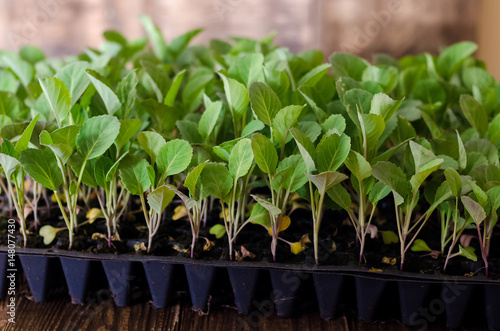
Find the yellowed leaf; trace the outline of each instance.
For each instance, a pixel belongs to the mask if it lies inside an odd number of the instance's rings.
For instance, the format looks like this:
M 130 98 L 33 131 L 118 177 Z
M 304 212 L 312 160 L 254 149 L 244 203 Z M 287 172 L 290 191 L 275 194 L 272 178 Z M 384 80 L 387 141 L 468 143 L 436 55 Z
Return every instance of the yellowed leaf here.
M 383 257 L 382 259 L 382 263 L 391 265 L 395 265 L 397 261 L 396 258 Z
M 377 272 L 379 273 L 384 271 L 381 269 L 376 268 L 372 267 L 373 268 L 370 268 L 369 272 Z
M 97 208 L 92 208 L 86 213 L 86 217 L 91 225 L 96 219 L 100 218 L 104 218 L 104 214 L 102 213 L 101 209 Z
M 246 249 L 242 244 L 241 249 L 241 254 L 242 258 L 249 257 L 251 259 L 255 258 L 255 254 L 254 254 Z
M 187 216 L 187 211 L 184 205 L 178 205 L 174 210 L 174 215 L 172 216 L 172 220 L 174 220 L 174 221 L 182 218 L 186 216 Z
M 141 242 L 139 243 L 135 243 L 134 245 L 134 249 L 136 252 L 143 251 L 147 251 L 147 249 L 144 243 L 145 242 Z
M 211 240 L 206 240 L 206 242 L 203 248 L 203 251 L 209 251 L 215 246 L 214 242 L 210 241 Z

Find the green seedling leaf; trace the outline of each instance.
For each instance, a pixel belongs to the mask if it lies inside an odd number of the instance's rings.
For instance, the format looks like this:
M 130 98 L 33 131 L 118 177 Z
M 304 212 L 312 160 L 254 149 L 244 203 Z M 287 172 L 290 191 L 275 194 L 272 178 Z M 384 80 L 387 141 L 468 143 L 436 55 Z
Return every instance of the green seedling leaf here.
M 319 172 L 330 171 L 335 171 L 343 164 L 347 157 L 349 153 L 351 145 L 351 141 L 349 137 L 343 134 L 340 137 L 337 133 L 324 137 L 316 147 L 316 159 L 317 167 Z
M 177 95 L 183 80 L 186 70 L 183 70 L 176 74 L 174 78 L 172 83 L 164 99 L 164 104 L 170 107 L 173 107 Z
M 369 200 L 372 204 L 372 205 L 376 206 L 378 202 L 386 197 L 391 192 L 391 188 L 387 186 L 381 182 L 376 182 L 378 183 L 375 183 L 369 194 Z
M 228 165 L 229 171 L 234 180 L 239 179 L 247 174 L 253 162 L 252 146 L 252 142 L 249 138 L 245 138 L 238 141 L 232 150 L 229 158 Z
M 286 185 L 293 173 L 294 172 L 293 167 L 288 167 L 279 171 L 277 170 L 275 175 L 272 179 L 271 181 L 271 185 L 272 189 L 276 192 L 281 192 L 281 191 Z
M 264 129 L 265 125 L 259 120 L 253 120 L 246 124 L 246 125 L 242 132 L 242 137 L 246 137 L 253 133 L 261 130 Z
M 281 104 L 280 100 L 278 96 L 267 84 L 259 82 L 255 82 L 250 85 L 249 91 L 249 97 L 251 104 L 252 109 L 255 114 L 260 121 L 269 126 L 272 126 L 273 121 L 277 113 L 281 108 Z
M 230 174 L 227 168 L 219 164 L 215 163 L 207 163 L 203 170 L 201 174 L 201 180 L 203 193 L 210 196 L 217 198 L 223 201 L 228 193 L 230 192 L 233 187 L 233 179 Z
M 263 68 L 264 56 L 258 53 L 252 54 L 247 54 L 240 57 L 232 64 L 228 71 L 229 77 L 233 78 L 248 87 L 255 82 L 260 82 L 264 80 L 263 72 Z
M 28 148 L 31 137 L 34 129 L 39 117 L 38 113 L 36 116 L 25 129 L 21 136 L 16 143 L 15 148 L 16 152 L 19 154 Z
M 461 199 L 462 203 L 467 211 L 474 221 L 478 226 L 483 222 L 486 217 L 486 214 L 482 206 L 478 203 L 467 196 L 462 196 Z
M 92 83 L 96 89 L 102 100 L 104 104 L 109 115 L 113 115 L 121 109 L 121 104 L 117 96 L 108 86 L 98 79 L 94 71 L 90 70 L 86 70 L 87 74 Z
M 475 261 L 477 261 L 477 256 L 476 256 L 474 247 L 462 247 L 460 244 L 459 246 L 459 251 L 461 254 L 463 256 L 470 260 Z
M 130 141 L 133 136 L 138 132 L 142 125 L 141 120 L 137 119 L 125 119 L 120 121 L 120 128 L 119 133 L 115 140 L 117 147 L 118 151 L 120 151 L 126 143 Z
M 160 181 L 161 182 L 169 176 L 177 174 L 185 170 L 189 165 L 191 161 L 193 155 L 193 151 L 191 145 L 187 141 L 179 139 L 175 139 L 166 143 L 159 151 L 157 160 L 158 168 L 159 173 L 161 174 Z
M 492 227 L 497 223 L 498 219 L 498 212 L 497 212 L 500 207 L 500 186 L 495 186 L 486 192 L 489 199 L 489 202 L 491 206 L 491 219 L 492 223 L 491 227 Z
M 401 105 L 404 99 L 397 101 L 392 99 L 387 95 L 383 93 L 379 93 L 374 95 L 371 102 L 370 113 L 378 115 L 383 119 L 386 124 L 392 117 Z
M 0 153 L 0 165 L 4 173 L 6 178 L 10 178 L 15 171 L 19 168 L 20 164 L 18 160 L 11 156 L 3 153 Z
M 489 211 L 489 203 L 487 194 L 474 182 L 470 180 L 469 179 L 468 183 L 474 194 L 478 203 L 484 208 L 486 213 L 490 212 Z
M 216 101 L 207 106 L 205 110 L 202 115 L 198 125 L 198 131 L 203 139 L 206 141 L 210 136 L 212 134 L 213 130 L 217 123 L 223 106 L 221 101 Z
M 301 155 L 306 165 L 307 171 L 311 173 L 316 170 L 316 167 L 314 161 L 315 154 L 315 150 L 314 146 L 307 136 L 302 132 L 295 128 L 291 128 L 290 131 L 291 134 L 295 140 L 298 147 Z
M 373 96 L 370 92 L 357 88 L 353 88 L 345 93 L 345 98 L 343 103 L 347 111 L 349 117 L 358 128 L 360 128 L 360 125 L 358 113 L 365 114 L 369 113 Z
M 284 188 L 291 192 L 295 192 L 308 182 L 308 178 L 304 175 L 307 171 L 307 169 L 304 161 L 300 155 L 291 155 L 281 161 L 276 169 L 276 176 L 281 172 L 288 168 L 294 169 L 293 171 L 286 181 Z
M 354 151 L 350 151 L 346 160 L 345 163 L 346 166 L 357 179 L 361 182 L 372 175 L 372 168 L 370 165 L 362 155 Z
M 252 209 L 252 211 L 249 220 L 251 220 L 251 223 L 263 225 L 264 227 L 269 228 L 271 227 L 270 215 L 268 210 L 259 203 L 255 203 Z
M 338 205 L 343 209 L 347 211 L 348 212 L 350 212 L 352 203 L 350 194 L 349 193 L 346 188 L 345 188 L 341 185 L 335 185 L 327 191 L 328 196 Z
M 210 228 L 209 233 L 213 235 L 218 239 L 222 238 L 226 233 L 226 230 L 224 225 L 220 224 L 215 224 Z
M 424 240 L 420 239 L 415 239 L 415 240 L 412 246 L 411 247 L 411 251 L 416 252 L 428 252 L 432 251 L 429 247 Z
M 53 144 L 64 144 L 70 146 L 72 149 L 76 147 L 76 140 L 80 130 L 81 126 L 79 125 L 68 125 L 51 132 L 50 135 Z
M 363 73 L 367 67 L 367 63 L 363 60 L 359 58 L 349 54 L 341 53 L 335 53 L 330 57 L 330 61 L 332 65 L 332 69 L 333 75 L 336 80 L 341 77 L 349 77 L 355 80 L 360 81 Z
M 272 217 L 275 217 L 281 214 L 281 209 L 274 205 L 268 201 L 255 195 L 251 194 L 251 195 L 261 206 L 265 208 Z
M 257 164 L 262 171 L 267 174 L 274 174 L 275 170 L 278 163 L 278 156 L 275 148 L 273 143 L 267 138 L 263 135 L 257 132 L 252 138 L 251 145 L 254 157 Z
M 43 186 L 53 191 L 57 191 L 63 180 L 56 158 L 52 151 L 48 149 L 27 149 L 20 155 L 20 162 L 30 177 Z M 2 162 L 3 167 L 5 172 L 5 168 Z
M 150 157 L 152 165 L 156 164 L 157 157 L 161 149 L 166 143 L 165 139 L 159 134 L 155 132 L 151 131 L 142 131 L 137 136 L 137 140 L 141 146 Z
M 164 38 L 161 31 L 153 22 L 149 16 L 145 15 L 141 15 L 138 17 L 147 33 L 153 49 L 155 56 L 160 60 L 164 62 L 170 62 L 170 56 L 168 52 L 168 48 Z
M 147 199 L 149 207 L 153 210 L 158 214 L 162 214 L 165 209 L 172 200 L 176 193 L 169 189 L 166 185 L 162 185 L 153 191 L 148 194 Z
M 481 137 L 485 137 L 488 130 L 488 116 L 483 106 L 470 95 L 464 94 L 460 96 L 460 105 L 463 113 L 469 123 L 472 127 L 478 131 Z
M 110 181 L 114 179 L 115 177 L 116 172 L 123 158 L 124 158 L 128 155 L 128 151 L 124 153 L 120 156 L 120 157 L 113 165 L 106 174 L 106 181 Z
M 373 165 L 372 170 L 373 176 L 381 182 L 387 186 L 390 187 L 393 193 L 396 205 L 402 204 L 410 191 L 410 186 L 408 181 L 402 170 L 393 163 L 384 161 L 380 161 Z
M 2 59 L 7 65 L 15 74 L 20 80 L 24 87 L 27 87 L 32 80 L 34 76 L 34 68 L 30 63 L 19 58 L 8 56 L 3 56 Z
M 467 155 L 462 139 L 459 134 L 457 130 L 456 132 L 457 136 L 458 148 L 458 152 L 459 156 L 458 158 L 459 170 L 463 170 L 466 169 L 467 165 Z
M 107 191 L 109 190 L 109 186 L 108 181 L 106 176 L 109 171 L 113 166 L 113 161 L 109 158 L 104 156 L 96 160 L 94 171 L 95 183 L 96 181 L 97 185 L 103 188 Z
M 377 147 L 379 140 L 383 133 L 385 128 L 385 123 L 382 117 L 378 115 L 372 114 L 362 114 L 358 113 L 358 117 L 359 125 L 363 138 L 364 148 L 367 152 L 373 150 Z
M 62 81 L 67 88 L 69 92 L 71 102 L 70 106 L 73 107 L 85 91 L 90 83 L 90 81 L 86 73 L 86 71 L 90 66 L 88 62 L 79 61 L 77 62 L 73 62 L 66 65 L 59 70 L 54 77 Z
M 311 86 L 315 86 L 324 75 L 325 75 L 327 71 L 331 66 L 330 64 L 326 63 L 319 65 L 307 73 L 299 80 L 297 84 L 298 88 L 305 85 Z
M 462 188 L 462 180 L 460 176 L 457 171 L 451 168 L 447 168 L 444 170 L 444 174 L 447 181 L 453 194 L 456 198 L 461 196 Z
M 50 77 L 40 80 L 40 85 L 46 98 L 47 98 L 50 108 L 54 114 L 57 121 L 59 127 L 61 124 L 66 118 L 70 114 L 71 106 L 71 100 L 70 93 L 66 87 L 63 82 L 56 78 L 52 77 Z
M 274 119 L 272 123 L 273 135 L 276 140 L 280 146 L 284 146 L 286 144 L 289 132 L 289 129 L 293 127 L 296 123 L 304 107 L 305 106 L 301 106 L 291 105 L 279 110 Z
M 377 231 L 382 234 L 383 241 L 385 245 L 389 245 L 394 243 L 398 243 L 399 241 L 397 234 L 392 231 Z
M 204 141 L 198 131 L 198 123 L 195 122 L 190 120 L 181 120 L 176 122 L 176 125 L 180 134 L 180 137 L 185 140 L 193 144 L 200 144 Z
M 192 198 L 196 198 L 196 189 L 198 181 L 202 172 L 204 168 L 208 162 L 208 160 L 198 165 L 189 172 L 184 182 L 184 186 L 189 189 Z
M 344 117 L 340 114 L 333 114 L 328 117 L 321 125 L 322 128 L 324 133 L 328 135 L 335 133 L 339 134 L 340 135 L 345 131 L 346 127 L 346 122 Z
M 68 163 L 75 174 L 81 182 L 90 187 L 97 187 L 97 183 L 95 179 L 94 170 L 97 159 L 88 160 L 84 163 L 82 156 L 78 154 L 74 154 L 68 159 Z M 76 191 L 76 180 L 69 185 L 73 185 L 74 188 L 70 187 L 71 194 L 74 194 Z
M 129 155 L 122 160 L 119 169 L 119 174 L 120 180 L 127 191 L 134 195 L 142 195 L 150 187 L 152 183 L 148 174 L 147 166 L 149 166 L 148 162 L 144 159 L 134 158 Z
M 440 75 L 447 79 L 451 78 L 457 71 L 464 61 L 477 50 L 477 45 L 472 42 L 461 42 L 453 45 L 443 50 L 438 58 L 437 67 L 438 71 Z
M 440 169 L 441 165 L 444 161 L 443 159 L 435 159 L 422 166 L 419 170 L 419 172 L 412 176 L 410 180 L 413 192 L 416 192 L 428 176 L 435 171 L 439 169 Z
M 231 113 L 235 119 L 239 121 L 246 113 L 249 102 L 249 98 L 247 90 L 244 85 L 233 79 L 227 77 L 221 74 L 219 74 L 223 81 L 225 94 Z
M 117 118 L 109 115 L 103 115 L 101 116 L 93 117 L 84 123 L 76 140 L 77 147 L 83 158 L 83 162 L 100 156 L 106 152 L 113 143 L 118 135 L 120 130 L 120 123 Z
M 175 59 L 177 59 L 182 52 L 187 48 L 190 41 L 201 32 L 204 30 L 202 29 L 193 29 L 195 30 L 191 30 L 186 33 L 174 38 L 168 48 L 168 50 Z
M 306 173 L 306 175 L 309 179 L 316 187 L 321 194 L 325 194 L 329 189 L 348 178 L 347 176 L 341 173 L 333 171 L 327 171 L 316 175 L 313 175 Z

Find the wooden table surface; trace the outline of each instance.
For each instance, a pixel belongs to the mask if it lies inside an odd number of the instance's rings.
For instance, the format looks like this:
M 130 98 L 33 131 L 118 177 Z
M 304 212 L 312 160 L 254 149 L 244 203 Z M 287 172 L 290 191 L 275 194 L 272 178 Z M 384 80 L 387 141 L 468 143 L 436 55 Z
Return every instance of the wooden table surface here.
M 30 299 L 27 285 L 24 280 L 19 286 L 16 296 L 16 324 L 9 323 L 6 316 L 7 308 L 7 300 L 0 301 L 0 330 L 17 330 L 30 331 L 45 330 L 64 331 L 91 330 L 95 331 L 114 330 L 124 331 L 131 330 L 292 330 L 418 330 L 418 328 L 405 327 L 398 320 L 390 320 L 382 322 L 362 322 L 357 320 L 354 314 L 349 312 L 329 321 L 322 320 L 318 313 L 312 312 L 299 315 L 292 318 L 282 318 L 272 314 L 254 314 L 250 316 L 239 315 L 235 307 L 225 306 L 211 307 L 209 314 L 203 315 L 192 310 L 189 295 L 181 295 L 166 309 L 156 309 L 151 302 L 141 301 L 128 307 L 117 307 L 107 292 L 98 293 L 89 299 L 86 305 L 72 305 L 66 289 L 62 288 L 54 292 L 50 301 L 43 303 L 36 303 Z M 446 329 L 442 322 L 431 326 L 425 330 L 441 330 Z M 484 327 L 474 327 L 467 330 L 484 330 Z M 484 321 L 477 322 L 484 325 Z

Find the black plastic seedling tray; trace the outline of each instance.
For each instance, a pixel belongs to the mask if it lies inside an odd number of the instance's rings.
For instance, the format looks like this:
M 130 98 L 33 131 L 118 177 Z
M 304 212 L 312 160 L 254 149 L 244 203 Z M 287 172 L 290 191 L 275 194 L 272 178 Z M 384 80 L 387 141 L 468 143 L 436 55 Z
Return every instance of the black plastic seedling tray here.
M 130 305 L 132 288 L 144 287 L 142 293 L 150 292 L 153 303 L 158 308 L 166 307 L 173 296 L 180 278 L 188 285 L 194 310 L 206 310 L 212 296 L 217 295 L 218 279 L 230 283 L 236 307 L 241 314 L 248 314 L 260 308 L 258 298 L 266 298 L 274 303 L 274 310 L 277 315 L 287 317 L 293 315 L 305 297 L 315 296 L 321 318 L 330 319 L 347 306 L 352 305 L 360 320 L 370 321 L 384 319 L 384 310 L 401 311 L 399 316 L 403 324 L 424 327 L 444 317 L 448 327 L 459 328 L 465 323 L 464 318 L 472 314 L 475 318 L 485 319 L 490 330 L 500 330 L 500 280 L 490 280 L 481 274 L 473 277 L 444 275 L 438 272 L 431 274 L 418 274 L 389 269 L 382 272 L 372 272 L 367 268 L 355 265 L 329 266 L 259 262 L 240 262 L 216 260 L 197 260 L 181 257 L 167 257 L 136 255 L 95 254 L 60 250 L 29 249 L 17 248 L 16 253 L 20 261 L 34 300 L 38 302 L 46 301 L 49 291 L 65 282 L 57 278 L 64 275 L 72 302 L 76 304 L 83 304 L 90 290 L 109 287 L 117 307 Z M 0 246 L 0 298 L 6 294 L 7 249 Z M 267 280 L 272 288 L 261 285 Z M 104 281 L 99 275 L 105 275 Z

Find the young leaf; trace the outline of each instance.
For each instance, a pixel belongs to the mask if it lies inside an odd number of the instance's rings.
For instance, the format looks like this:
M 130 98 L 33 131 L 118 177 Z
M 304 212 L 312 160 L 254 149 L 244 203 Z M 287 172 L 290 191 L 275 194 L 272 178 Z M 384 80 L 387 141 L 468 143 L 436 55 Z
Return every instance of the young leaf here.
M 164 180 L 169 176 L 177 174 L 183 171 L 187 168 L 191 161 L 193 155 L 193 151 L 191 145 L 185 140 L 176 139 L 166 143 L 159 151 L 158 156 L 157 162 L 158 166 L 158 171 L 162 174 L 160 181 Z
M 316 167 L 314 161 L 315 154 L 315 150 L 314 146 L 307 136 L 302 132 L 297 129 L 293 128 L 289 130 L 295 140 L 306 166 L 308 172 L 311 173 L 316 170 Z
M 418 252 L 430 252 L 431 250 L 424 240 L 420 239 L 416 239 L 411 247 L 411 251 Z
M 224 225 L 220 224 L 215 224 L 210 228 L 209 233 L 213 235 L 218 239 L 222 238 L 226 233 L 226 229 Z
M 208 162 L 209 161 L 206 161 L 198 165 L 189 172 L 184 182 L 184 186 L 189 189 L 192 198 L 195 198 L 197 184 L 200 176 L 204 168 Z
M 455 73 L 465 60 L 468 57 L 474 53 L 477 49 L 477 45 L 472 42 L 461 42 L 453 45 L 443 50 L 438 58 L 437 67 L 439 72 L 445 79 L 449 79 Z
M 9 155 L 2 153 L 0 153 L 0 165 L 3 170 L 5 177 L 10 178 L 13 173 L 17 170 L 20 165 L 19 161 L 13 157 Z
M 15 148 L 16 152 L 20 154 L 22 152 L 27 149 L 34 129 L 36 124 L 39 117 L 39 114 L 37 114 L 26 128 L 16 143 Z
M 225 197 L 231 190 L 233 186 L 233 179 L 229 173 L 226 167 L 216 163 L 208 163 L 204 168 L 201 174 L 201 181 L 203 189 L 204 194 L 217 198 L 224 201 Z
M 383 119 L 379 115 L 371 114 L 362 114 L 358 113 L 359 126 L 363 137 L 364 148 L 366 152 L 372 151 L 377 147 L 379 139 L 383 133 L 385 128 L 385 123 Z
M 459 134 L 456 130 L 458 145 L 458 152 L 459 156 L 458 158 L 459 170 L 464 170 L 467 166 L 467 155 L 462 139 Z
M 277 113 L 272 123 L 273 133 L 274 137 L 281 147 L 286 144 L 289 131 L 296 123 L 304 107 L 305 106 L 301 106 L 292 105 L 283 108 Z
M 315 86 L 321 78 L 325 75 L 327 71 L 331 66 L 330 64 L 326 63 L 319 65 L 307 73 L 298 81 L 297 85 L 299 88 L 302 86 L 306 85 L 311 86 Z
M 389 245 L 393 243 L 397 243 L 399 242 L 399 238 L 397 234 L 392 231 L 377 231 L 382 234 L 383 241 L 385 245 Z
M 120 157 L 112 166 L 108 171 L 106 174 L 106 181 L 110 181 L 114 179 L 119 166 L 122 160 L 127 156 L 129 152 L 128 151 L 124 153 L 120 156 Z
M 113 161 L 109 158 L 104 156 L 98 159 L 97 160 L 95 165 L 94 172 L 95 181 L 97 185 L 103 188 L 107 191 L 109 190 L 109 185 L 106 176 L 109 171 L 112 167 L 113 165 Z
M 308 182 L 308 178 L 304 175 L 307 171 L 307 169 L 304 161 L 300 155 L 291 155 L 281 161 L 276 169 L 276 176 L 287 168 L 294 169 L 291 175 L 287 177 L 286 182 L 284 188 L 290 192 L 295 192 Z
M 22 83 L 24 87 L 27 87 L 32 80 L 34 75 L 34 68 L 30 63 L 18 58 L 11 56 L 3 56 L 1 59 L 6 63 L 9 68 L 13 71 Z
M 43 186 L 53 191 L 57 191 L 63 180 L 56 158 L 52 151 L 48 149 L 27 149 L 20 155 L 20 162 L 30 177 Z
M 372 205 L 376 206 L 379 201 L 383 199 L 391 192 L 391 188 L 387 186 L 381 182 L 377 182 L 373 187 L 370 192 L 369 195 L 369 200 L 372 204 Z
M 148 194 L 147 199 L 149 207 L 153 210 L 158 214 L 162 214 L 165 209 L 172 200 L 176 193 L 169 189 L 166 185 L 162 185 L 153 191 Z
M 125 157 L 119 167 L 119 176 L 122 183 L 125 189 L 134 195 L 141 195 L 152 185 L 150 178 L 148 174 L 147 167 L 149 166 L 148 162 L 144 159 L 133 158 L 130 156 Z
M 378 115 L 383 118 L 386 124 L 390 120 L 396 111 L 397 111 L 404 99 L 397 101 L 393 100 L 387 95 L 383 93 L 377 93 L 373 98 L 371 102 L 370 113 Z
M 346 160 L 345 165 L 358 180 L 358 181 L 362 181 L 372 175 L 372 168 L 370 165 L 362 155 L 354 151 L 350 151 Z
M 447 168 L 444 170 L 444 174 L 447 181 L 453 194 L 457 198 L 461 196 L 462 188 L 462 181 L 460 176 L 457 171 L 451 168 Z
M 486 214 L 482 206 L 478 203 L 467 196 L 463 196 L 462 195 L 461 200 L 465 208 L 476 224 L 479 225 L 483 222 L 486 217 Z
M 91 70 L 86 70 L 87 74 L 98 93 L 103 101 L 107 111 L 109 115 L 114 115 L 117 111 L 121 109 L 121 104 L 116 94 L 105 84 L 97 78 L 95 72 Z
M 49 104 L 51 109 L 55 116 L 57 121 L 58 125 L 61 126 L 61 124 L 66 118 L 69 115 L 71 107 L 71 99 L 70 94 L 63 82 L 56 78 L 52 77 L 48 77 L 40 81 L 40 85 Z
M 259 203 L 255 203 L 252 209 L 252 211 L 249 220 L 251 220 L 251 223 L 258 224 L 262 225 L 267 228 L 271 227 L 270 215 L 268 210 Z
M 474 247 L 462 247 L 460 244 L 459 247 L 459 251 L 461 254 L 462 255 L 468 259 L 472 260 L 473 261 L 477 261 L 477 256 L 476 256 Z
M 222 101 L 216 101 L 207 106 L 200 119 L 198 126 L 198 131 L 203 139 L 206 141 L 211 134 L 219 119 L 222 108 Z
M 150 17 L 146 15 L 141 15 L 138 17 L 147 33 L 152 45 L 153 51 L 157 58 L 161 61 L 166 62 L 170 62 L 167 60 L 172 60 L 168 52 L 168 48 L 163 36 L 161 30 L 155 25 Z
M 275 217 L 281 214 L 281 209 L 277 207 L 268 201 L 255 195 L 251 194 L 251 195 L 258 203 L 259 204 L 267 210 L 272 217 Z
M 234 118 L 238 120 L 242 118 L 246 113 L 249 102 L 249 98 L 248 93 L 244 85 L 235 80 L 220 74 L 220 76 L 223 81 L 225 94 L 229 107 Z
M 228 71 L 229 77 L 233 78 L 244 84 L 248 87 L 254 82 L 258 82 L 263 81 L 263 66 L 264 58 L 262 54 L 258 53 L 251 54 L 247 54 L 240 57 L 232 64 Z
M 91 65 L 87 62 L 81 61 L 76 61 L 78 62 L 73 62 L 66 65 L 59 70 L 54 77 L 59 80 L 63 82 L 66 87 L 68 88 L 71 102 L 70 106 L 72 107 L 79 99 L 85 91 L 90 83 L 90 81 L 85 71 Z
M 374 177 L 384 184 L 391 188 L 394 196 L 395 202 L 398 205 L 402 204 L 410 190 L 410 186 L 406 177 L 401 169 L 394 164 L 390 162 L 381 161 L 376 163 L 372 168 L 372 172 Z
M 341 185 L 335 185 L 327 191 L 328 196 L 338 205 L 343 209 L 349 212 L 351 209 L 351 203 L 352 205 L 351 197 L 348 191 Z
M 355 80 L 360 81 L 363 73 L 367 66 L 366 62 L 359 58 L 349 54 L 341 53 L 335 53 L 330 57 L 330 61 L 332 64 L 332 69 L 333 75 L 336 80 L 341 77 L 349 77 Z
M 172 83 L 164 99 L 164 104 L 170 107 L 174 106 L 175 99 L 177 95 L 183 80 L 183 78 L 187 70 L 183 70 L 176 74 L 174 78 Z
M 138 132 L 142 125 L 141 119 L 124 119 L 120 121 L 120 128 L 119 133 L 115 140 L 117 148 L 119 152 L 125 144 L 130 141 L 131 138 Z
M 228 165 L 229 171 L 231 175 L 235 180 L 246 175 L 248 172 L 253 162 L 252 143 L 250 139 L 244 138 L 239 141 L 233 148 L 230 155 Z
M 316 147 L 316 159 L 317 167 L 319 172 L 330 171 L 335 171 L 343 164 L 347 157 L 349 153 L 351 145 L 351 142 L 349 137 L 343 134 L 340 136 L 337 134 L 331 134 L 331 135 L 324 137 Z
M 84 123 L 76 140 L 76 144 L 80 153 L 83 157 L 83 161 L 95 158 L 105 153 L 113 143 L 118 135 L 120 130 L 120 123 L 117 118 L 109 115 L 103 115 L 101 116 L 93 117 Z
M 467 120 L 479 133 L 481 137 L 485 137 L 488 130 L 488 117 L 486 111 L 483 106 L 470 95 L 464 94 L 460 96 L 460 105 L 463 113 Z
M 152 166 L 155 164 L 160 150 L 166 143 L 165 139 L 159 134 L 155 132 L 151 131 L 142 131 L 137 136 L 137 140 L 141 146 L 150 157 Z
M 262 171 L 267 174 L 274 174 L 276 167 L 278 163 L 278 156 L 275 148 L 272 142 L 262 134 L 258 133 L 252 137 L 251 147 L 257 164 Z
M 329 189 L 348 178 L 347 176 L 341 173 L 333 171 L 328 171 L 315 175 L 313 175 L 306 173 L 306 175 L 309 179 L 316 187 L 321 194 L 325 194 Z
M 259 120 L 268 125 L 268 126 L 272 126 L 273 120 L 277 113 L 281 108 L 281 104 L 280 100 L 277 95 L 267 84 L 259 82 L 255 82 L 250 85 L 249 91 L 249 97 L 251 104 L 252 109 Z

